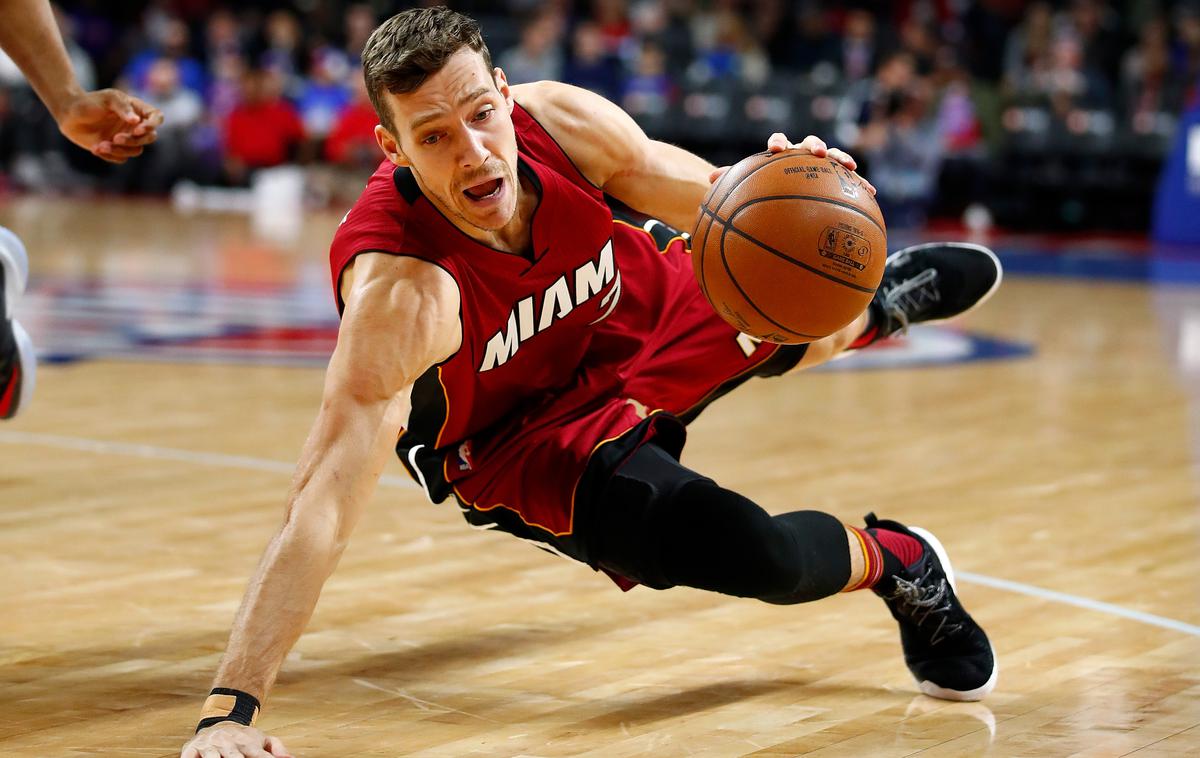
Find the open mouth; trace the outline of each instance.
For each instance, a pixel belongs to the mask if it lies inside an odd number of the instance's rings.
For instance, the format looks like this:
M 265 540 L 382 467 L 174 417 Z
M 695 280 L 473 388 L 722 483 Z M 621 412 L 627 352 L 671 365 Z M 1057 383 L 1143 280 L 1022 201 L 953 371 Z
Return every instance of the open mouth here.
M 499 194 L 503 185 L 503 178 L 493 178 L 467 188 L 463 190 L 463 194 L 472 200 L 479 201 L 488 199 Z

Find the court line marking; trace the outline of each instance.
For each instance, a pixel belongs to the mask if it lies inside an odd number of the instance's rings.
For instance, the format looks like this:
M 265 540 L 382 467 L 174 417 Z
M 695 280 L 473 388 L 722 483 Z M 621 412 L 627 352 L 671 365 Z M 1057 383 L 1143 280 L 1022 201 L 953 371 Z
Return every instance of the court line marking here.
M 1048 600 L 1108 614 L 1200 637 L 1200 626 L 1096 600 L 1000 578 L 968 572 L 956 572 L 956 577 L 975 584 Z
M 48 434 L 0 430 L 0 444 L 31 444 L 101 454 L 121 455 L 202 465 L 277 473 L 291 475 L 296 464 L 254 457 L 195 451 L 144 444 L 119 442 Z M 1200 626 L 1084 597 L 1000 578 L 970 572 L 956 571 L 956 577 L 967 582 L 1098 612 L 1199 637 Z M 380 485 L 406 489 L 419 488 L 410 478 L 386 474 L 380 477 Z
M 199 465 L 241 469 L 292 475 L 295 470 L 295 463 L 261 458 L 172 448 L 153 445 L 91 439 L 59 435 L 0 430 L 0 444 L 31 444 L 101 454 L 110 454 L 187 463 Z M 406 476 L 383 474 L 379 480 L 382 485 L 401 488 L 414 488 L 418 486 Z

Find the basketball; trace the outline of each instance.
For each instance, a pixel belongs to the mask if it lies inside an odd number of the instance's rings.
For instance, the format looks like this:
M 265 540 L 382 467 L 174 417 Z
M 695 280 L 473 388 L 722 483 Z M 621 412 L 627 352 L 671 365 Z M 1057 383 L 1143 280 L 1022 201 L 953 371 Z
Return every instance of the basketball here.
M 693 265 L 700 287 L 715 310 L 729 323 L 747 335 L 772 342 L 798 344 L 823 338 L 846 326 L 866 309 L 881 281 L 887 252 L 885 222 L 872 194 L 854 174 L 833 161 L 796 151 L 754 154 L 734 165 L 712 186 L 702 204 L 692 233 Z

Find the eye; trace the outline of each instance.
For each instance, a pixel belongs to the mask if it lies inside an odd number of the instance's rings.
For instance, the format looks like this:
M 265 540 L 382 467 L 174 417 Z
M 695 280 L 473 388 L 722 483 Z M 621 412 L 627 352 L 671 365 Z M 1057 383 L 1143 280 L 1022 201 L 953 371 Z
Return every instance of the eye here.
M 422 144 L 429 145 L 433 145 L 437 143 L 440 139 L 442 135 L 434 133 L 422 139 Z
M 481 121 L 485 120 L 490 117 L 491 113 L 495 110 L 492 108 L 488 108 L 483 110 L 476 114 L 474 120 L 477 121 Z

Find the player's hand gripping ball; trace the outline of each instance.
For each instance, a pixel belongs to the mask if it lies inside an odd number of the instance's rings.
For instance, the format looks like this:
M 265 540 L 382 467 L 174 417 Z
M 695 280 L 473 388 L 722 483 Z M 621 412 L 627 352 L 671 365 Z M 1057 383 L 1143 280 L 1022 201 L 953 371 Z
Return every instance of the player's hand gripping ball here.
M 745 334 L 777 343 L 800 344 L 823 338 L 848 325 L 866 309 L 881 281 L 887 253 L 885 225 L 871 185 L 854 172 L 853 158 L 811 136 L 795 147 L 780 134 L 772 136 L 768 151 L 750 156 L 726 170 L 714 172 L 714 181 L 700 208 L 691 239 L 694 270 L 704 295 L 725 320 Z

